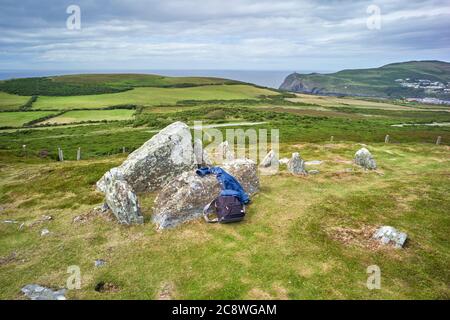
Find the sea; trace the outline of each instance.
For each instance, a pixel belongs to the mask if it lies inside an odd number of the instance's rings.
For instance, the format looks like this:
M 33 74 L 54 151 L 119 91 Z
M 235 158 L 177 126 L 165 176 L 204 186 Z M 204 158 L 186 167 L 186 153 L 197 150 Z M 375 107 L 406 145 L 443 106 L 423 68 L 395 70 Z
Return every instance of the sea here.
M 167 76 L 192 76 L 215 77 L 230 79 L 251 83 L 261 86 L 272 88 L 279 88 L 285 78 L 290 74 L 294 72 L 294 70 L 212 70 L 158 70 L 153 70 L 29 70 L 8 70 L 4 71 L 0 70 L 0 80 L 12 79 L 13 78 L 36 77 L 61 75 L 74 74 L 101 73 L 132 73 L 155 74 Z M 324 72 L 319 70 L 300 70 L 301 73 Z

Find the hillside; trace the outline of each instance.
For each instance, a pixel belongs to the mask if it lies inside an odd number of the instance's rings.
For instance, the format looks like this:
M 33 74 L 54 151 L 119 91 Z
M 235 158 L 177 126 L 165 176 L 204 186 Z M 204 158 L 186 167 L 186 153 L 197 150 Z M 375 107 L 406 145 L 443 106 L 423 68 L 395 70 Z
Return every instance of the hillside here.
M 20 78 L 0 81 L 0 90 L 7 93 L 25 96 L 39 95 L 50 96 L 62 96 L 87 95 L 123 92 L 138 87 L 178 88 L 208 85 L 237 84 L 241 82 L 226 79 L 207 77 L 171 77 L 149 74 L 80 74 L 76 75 L 69 75 L 46 77 Z
M 293 73 L 288 76 L 280 87 L 280 90 L 327 95 L 336 95 L 359 96 L 387 98 L 418 98 L 431 97 L 450 101 L 450 63 L 439 61 L 411 61 L 407 62 L 389 64 L 378 68 L 364 69 L 343 70 L 335 73 L 325 74 L 314 73 L 308 74 Z
M 446 107 L 426 106 L 404 102 L 280 93 L 246 84 L 234 85 L 204 85 L 187 88 L 141 87 L 118 93 L 56 97 L 40 95 L 25 108 L 21 106 L 31 96 L 0 95 L 4 111 L 11 105 L 18 109 L 0 112 L 0 176 L 0 299 L 25 299 L 20 290 L 26 285 L 34 283 L 50 288 L 62 288 L 67 285 L 67 266 L 79 266 L 82 276 L 80 289 L 67 291 L 66 299 L 422 299 L 448 299 L 449 230 L 449 170 L 450 114 Z M 253 197 L 244 221 L 234 224 L 208 224 L 200 219 L 159 232 L 152 223 L 155 193 L 140 194 L 139 199 L 145 224 L 129 226 L 119 225 L 111 213 L 100 213 L 94 209 L 103 203 L 103 195 L 95 191 L 94 185 L 106 171 L 121 164 L 130 152 L 138 148 L 161 129 L 178 120 L 192 126 L 200 120 L 204 123 L 203 144 L 211 143 L 206 128 L 217 128 L 225 138 L 229 129 L 280 130 L 279 158 L 289 157 L 298 151 L 306 162 L 307 176 L 291 175 L 284 164 L 274 176 L 260 175 L 260 192 Z M 373 247 L 369 241 L 373 228 L 390 224 L 409 235 L 404 249 Z M 363 145 L 371 150 L 380 169 L 366 172 L 353 163 L 354 153 Z M 381 290 L 367 290 L 368 265 L 379 265 L 383 275 Z M 91 76 L 95 83 L 103 84 L 110 80 Z M 57 161 L 59 148 L 64 154 L 64 161 Z M 114 83 L 129 83 L 125 76 Z M 390 143 L 384 143 L 386 134 L 390 135 Z M 105 262 L 102 266 L 95 266 L 98 260 Z

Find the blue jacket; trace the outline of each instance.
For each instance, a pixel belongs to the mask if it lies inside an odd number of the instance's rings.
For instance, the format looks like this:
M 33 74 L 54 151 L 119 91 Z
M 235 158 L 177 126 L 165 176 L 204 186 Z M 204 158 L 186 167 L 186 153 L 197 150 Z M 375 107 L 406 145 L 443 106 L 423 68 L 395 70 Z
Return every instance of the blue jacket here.
M 200 176 L 204 176 L 208 174 L 212 174 L 216 175 L 216 177 L 220 185 L 222 190 L 220 195 L 226 196 L 231 195 L 235 196 L 242 202 L 240 203 L 246 204 L 250 202 L 250 198 L 245 192 L 241 185 L 233 176 L 228 173 L 223 169 L 219 167 L 204 167 L 197 170 L 196 169 L 196 173 Z

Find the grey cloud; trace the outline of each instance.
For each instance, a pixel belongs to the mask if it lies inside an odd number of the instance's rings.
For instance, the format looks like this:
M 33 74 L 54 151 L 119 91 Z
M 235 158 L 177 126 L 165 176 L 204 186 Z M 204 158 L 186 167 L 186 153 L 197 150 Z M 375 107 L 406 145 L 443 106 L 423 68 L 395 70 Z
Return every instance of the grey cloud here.
M 369 65 L 394 61 L 409 57 L 417 59 L 440 59 L 449 60 L 450 8 L 446 1 L 429 0 L 421 1 L 374 1 L 381 7 L 382 25 L 380 30 L 368 30 L 366 26 L 367 8 L 373 1 L 298 1 L 290 0 L 270 1 L 266 0 L 190 1 L 177 0 L 155 1 L 134 0 L 124 1 L 115 0 L 94 2 L 85 0 L 77 1 L 81 8 L 82 16 L 82 31 L 70 31 L 65 28 L 67 6 L 75 1 L 26 0 L 20 1 L 3 0 L 0 4 L 0 68 L 12 67 L 23 68 L 37 65 L 66 65 L 69 61 L 72 67 L 89 68 L 94 64 L 113 69 L 117 61 L 126 62 L 130 67 L 163 68 L 187 65 L 191 68 L 215 68 L 219 65 L 228 68 L 270 68 L 297 69 L 298 65 L 307 65 L 313 68 L 338 69 L 352 65 Z

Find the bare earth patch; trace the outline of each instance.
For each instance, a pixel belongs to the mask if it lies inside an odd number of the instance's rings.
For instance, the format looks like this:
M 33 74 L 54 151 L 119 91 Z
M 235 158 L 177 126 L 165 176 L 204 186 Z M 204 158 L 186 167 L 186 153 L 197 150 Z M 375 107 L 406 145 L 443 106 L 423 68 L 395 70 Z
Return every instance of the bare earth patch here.
M 373 235 L 377 228 L 377 226 L 369 226 L 363 226 L 359 228 L 334 227 L 327 230 L 327 234 L 334 240 L 339 242 L 345 245 L 354 245 L 371 250 L 378 250 L 382 245 L 377 241 L 372 238 Z

